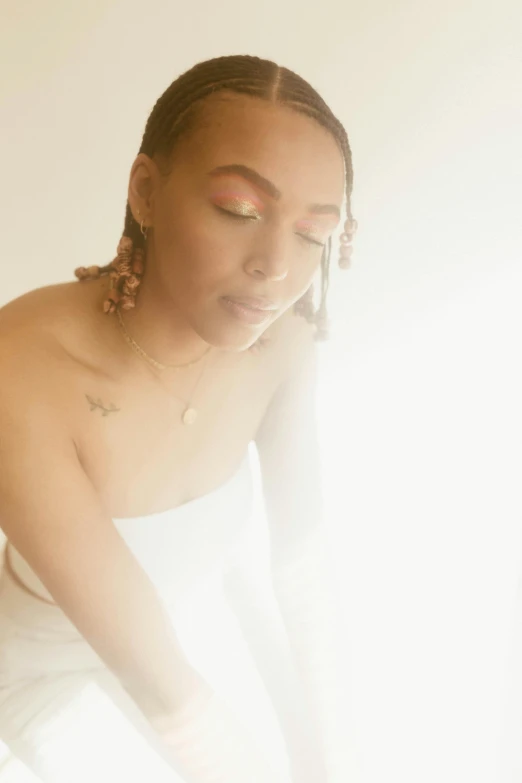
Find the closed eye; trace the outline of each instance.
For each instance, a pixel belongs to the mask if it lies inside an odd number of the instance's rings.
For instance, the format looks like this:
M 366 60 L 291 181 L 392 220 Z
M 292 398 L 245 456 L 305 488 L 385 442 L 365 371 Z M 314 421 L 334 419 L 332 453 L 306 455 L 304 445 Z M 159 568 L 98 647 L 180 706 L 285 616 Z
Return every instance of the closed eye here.
M 234 219 L 245 220 L 259 220 L 261 216 L 257 215 L 247 215 L 233 212 L 218 206 L 214 205 L 217 210 L 222 213 Z
M 245 215 L 233 212 L 218 206 L 214 205 L 215 208 L 220 212 L 234 219 L 241 220 L 259 220 L 261 216 L 253 215 Z M 326 244 L 313 239 L 310 237 L 303 234 L 296 233 L 296 235 L 304 240 L 309 244 L 312 244 L 324 248 Z
M 322 243 L 307 236 L 301 234 L 297 234 L 297 236 L 299 236 L 309 243 L 319 246 L 324 248 L 326 245 L 326 243 Z

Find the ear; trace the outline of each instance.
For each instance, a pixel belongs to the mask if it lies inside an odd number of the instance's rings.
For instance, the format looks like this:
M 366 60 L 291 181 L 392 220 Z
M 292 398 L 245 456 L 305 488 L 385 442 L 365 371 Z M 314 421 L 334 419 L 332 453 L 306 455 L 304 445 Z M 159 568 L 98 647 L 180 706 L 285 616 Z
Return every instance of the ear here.
M 140 153 L 135 160 L 132 166 L 129 179 L 128 195 L 128 199 L 131 211 L 138 223 L 145 219 L 146 224 L 150 225 L 151 214 L 153 209 L 154 195 L 157 187 L 160 174 L 156 163 L 146 154 Z

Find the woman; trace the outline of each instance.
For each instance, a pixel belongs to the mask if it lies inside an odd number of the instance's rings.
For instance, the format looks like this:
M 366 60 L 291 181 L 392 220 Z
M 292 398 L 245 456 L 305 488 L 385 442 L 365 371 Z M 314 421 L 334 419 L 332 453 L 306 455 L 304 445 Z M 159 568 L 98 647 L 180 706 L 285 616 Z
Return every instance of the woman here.
M 247 512 L 249 472 L 246 454 L 252 440 L 258 449 L 270 536 L 272 582 L 312 718 L 320 761 L 314 767 L 283 718 L 295 779 L 327 780 L 330 700 L 335 682 L 321 547 L 319 468 L 313 418 L 314 340 L 326 337 L 325 298 L 332 238 L 346 196 L 347 214 L 339 264 L 348 267 L 356 224 L 351 215 L 352 158 L 344 129 L 310 85 L 289 70 L 252 56 L 228 56 L 200 63 L 174 81 L 154 106 L 130 174 L 125 224 L 116 259 L 107 266 L 76 269 L 77 282 L 51 286 L 25 294 L 0 310 L 0 457 L 0 522 L 8 541 L 0 598 L 0 737 L 45 781 L 122 779 L 127 766 L 141 777 L 132 739 L 144 736 L 153 750 L 144 772 L 153 780 L 222 781 L 274 781 L 278 779 L 257 744 L 187 657 L 176 638 L 175 611 L 178 600 L 230 551 Z M 228 595 L 251 595 L 239 562 L 225 574 Z M 109 696 L 90 714 L 87 696 L 93 686 Z M 321 300 L 316 313 L 311 284 L 321 274 Z M 105 745 L 95 726 L 113 726 Z M 276 705 L 278 696 L 268 673 L 265 680 Z

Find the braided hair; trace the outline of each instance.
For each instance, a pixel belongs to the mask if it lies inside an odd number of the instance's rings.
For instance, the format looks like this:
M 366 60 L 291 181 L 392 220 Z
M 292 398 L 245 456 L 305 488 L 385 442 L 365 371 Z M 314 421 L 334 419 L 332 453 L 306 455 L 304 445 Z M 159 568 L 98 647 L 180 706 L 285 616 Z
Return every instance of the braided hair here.
M 147 121 L 139 153 L 169 159 L 179 139 L 193 130 L 201 120 L 201 110 L 207 97 L 224 90 L 262 99 L 274 104 L 290 108 L 315 120 L 334 137 L 343 155 L 345 167 L 345 187 L 347 219 L 353 220 L 351 212 L 351 197 L 353 185 L 353 172 L 350 146 L 345 129 L 318 93 L 301 77 L 292 71 L 271 61 L 248 55 L 232 55 L 214 58 L 197 64 L 177 78 L 158 99 Z M 81 267 L 74 272 L 80 280 L 98 277 L 104 274 L 110 274 L 112 287 L 104 307 L 106 312 L 114 312 L 117 308 L 126 309 L 134 307 L 136 294 L 144 271 L 145 237 L 127 202 L 123 233 L 116 258 L 105 267 Z M 319 308 L 316 312 L 313 303 L 313 286 L 294 306 L 295 311 L 316 325 L 316 339 L 326 339 L 328 335 L 326 300 L 329 283 L 331 241 L 329 237 L 321 259 L 321 287 Z

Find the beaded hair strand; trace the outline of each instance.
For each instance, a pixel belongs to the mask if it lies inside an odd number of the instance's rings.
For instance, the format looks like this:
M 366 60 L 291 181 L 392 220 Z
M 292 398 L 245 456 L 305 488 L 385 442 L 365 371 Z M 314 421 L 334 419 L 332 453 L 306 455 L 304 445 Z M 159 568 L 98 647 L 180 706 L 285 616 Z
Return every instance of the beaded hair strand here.
M 200 62 L 178 77 L 165 91 L 156 102 L 146 124 L 139 152 L 168 161 L 180 137 L 189 133 L 204 119 L 205 98 L 224 91 L 256 97 L 277 105 L 285 106 L 313 119 L 331 133 L 341 149 L 345 166 L 346 221 L 341 239 L 341 251 L 339 265 L 344 269 L 349 267 L 352 249 L 350 245 L 358 224 L 351 215 L 351 197 L 353 185 L 353 173 L 350 147 L 345 129 L 318 93 L 298 74 L 271 61 L 248 55 L 231 55 Z M 104 304 L 105 313 L 132 308 L 145 270 L 146 252 L 146 232 L 135 219 L 127 201 L 123 233 L 118 245 L 116 258 L 105 266 L 81 267 L 75 270 L 76 277 L 81 280 L 97 278 L 108 273 L 111 279 L 111 290 Z M 321 340 L 328 339 L 328 322 L 326 299 L 329 283 L 331 248 L 330 238 L 321 257 L 321 289 L 318 310 L 314 305 L 314 289 L 312 285 L 294 305 L 294 311 L 316 325 L 315 339 Z
M 117 248 L 117 256 L 107 265 L 102 267 L 92 266 L 87 268 L 81 267 L 75 270 L 75 275 L 79 280 L 96 279 L 103 275 L 108 274 L 111 280 L 111 289 L 103 305 L 105 313 L 114 313 L 118 307 L 124 310 L 134 308 L 135 300 L 145 269 L 145 240 L 146 234 L 141 231 L 131 212 L 129 205 L 127 203 L 124 231 Z

